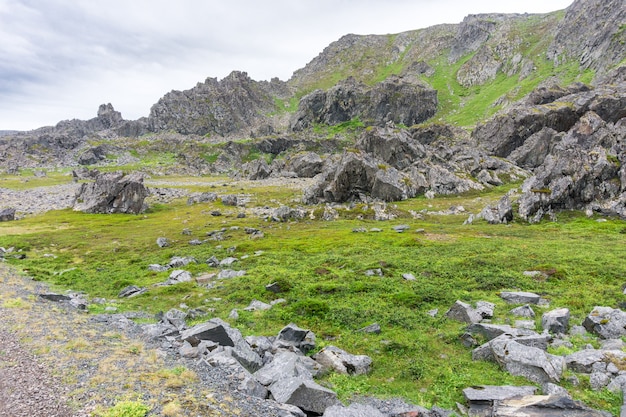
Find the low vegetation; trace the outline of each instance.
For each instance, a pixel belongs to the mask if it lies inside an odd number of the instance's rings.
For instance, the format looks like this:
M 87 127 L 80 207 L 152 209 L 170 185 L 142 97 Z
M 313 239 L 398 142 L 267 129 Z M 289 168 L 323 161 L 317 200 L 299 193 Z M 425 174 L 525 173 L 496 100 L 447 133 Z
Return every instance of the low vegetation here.
M 485 300 L 497 304 L 495 321 L 503 323 L 513 320 L 498 293 L 504 290 L 534 291 L 550 301 L 550 308 L 567 307 L 572 311 L 572 322 L 577 324 L 597 305 L 620 306 L 624 297 L 626 225 L 617 219 L 600 222 L 576 212 L 561 213 L 557 221 L 531 225 L 515 222 L 509 225 L 463 224 L 466 215 L 435 215 L 456 205 L 475 212 L 507 191 L 510 186 L 455 197 L 417 198 L 389 205 L 387 209 L 398 217 L 392 221 L 374 221 L 372 206 L 357 204 L 340 208 L 338 221 L 321 221 L 322 207 L 309 207 L 311 217 L 281 224 L 250 214 L 255 207 L 295 205 L 300 192 L 294 189 L 259 187 L 242 189 L 239 184 L 224 179 L 220 188 L 202 187 L 194 177 L 194 190 L 245 194 L 250 200 L 245 219 L 236 216 L 243 209 L 223 206 L 220 201 L 189 206 L 183 201 L 154 206 L 143 215 L 90 215 L 67 210 L 55 211 L 0 225 L 0 247 L 14 247 L 27 257 L 23 260 L 7 255 L 7 262 L 38 280 L 49 282 L 60 290 L 69 289 L 108 299 L 107 305 L 91 305 L 91 313 L 102 313 L 107 306 L 155 314 L 182 305 L 212 311 L 211 315 L 226 319 L 233 308 L 239 309 L 239 319 L 230 322 L 245 334 L 274 335 L 290 321 L 316 332 L 318 349 L 331 343 L 355 354 L 367 354 L 373 358 L 373 371 L 368 376 L 350 377 L 331 375 L 322 380 L 345 399 L 353 395 L 401 396 L 425 406 L 434 404 L 449 408 L 462 401 L 461 389 L 478 384 L 529 384 L 523 379 L 509 376 L 492 363 L 471 361 L 471 351 L 458 340 L 465 327 L 442 316 L 456 299 L 470 302 Z M 246 269 L 245 277 L 213 282 L 211 289 L 191 282 L 167 287 L 154 285 L 167 280 L 168 272 L 150 272 L 148 264 L 165 264 L 174 256 L 194 256 L 199 262 L 186 267 L 194 276 L 218 271 L 204 262 L 214 254 L 219 260 L 231 255 L 239 259 L 232 269 Z M 590 391 L 584 376 L 577 387 L 566 381 L 564 387 L 591 406 L 617 412 L 622 401 L 616 394 Z M 277 297 L 287 300 L 262 313 L 242 311 L 254 298 L 268 303 Z M 148 286 L 148 293 L 131 299 L 117 299 L 118 292 L 127 285 Z M 359 332 L 360 328 L 376 322 L 383 328 L 379 335 Z M 260 229 L 266 237 L 253 240 L 243 229 L 249 227 Z M 207 233 L 225 228 L 224 240 L 211 240 Z M 266 291 L 265 286 L 276 281 L 284 291 L 276 294 Z M 160 376 L 176 384 L 182 373 L 177 371 Z M 155 242 L 161 236 L 170 239 L 171 246 L 160 249 Z M 381 232 L 354 233 L 356 228 L 381 228 Z M 402 223 L 411 229 L 399 234 L 391 228 Z M 529 269 L 545 272 L 537 278 L 523 274 Z M 191 239 L 207 240 L 200 246 L 189 245 Z M 417 280 L 407 281 L 401 275 L 411 272 Z M 379 269 L 383 274 L 368 276 L 365 271 Z M 545 307 L 536 309 L 538 326 Z M 426 312 L 439 310 L 434 318 Z M 581 338 L 581 346 L 591 341 Z M 211 215 L 217 209 L 223 216 Z M 183 228 L 192 232 L 183 236 Z

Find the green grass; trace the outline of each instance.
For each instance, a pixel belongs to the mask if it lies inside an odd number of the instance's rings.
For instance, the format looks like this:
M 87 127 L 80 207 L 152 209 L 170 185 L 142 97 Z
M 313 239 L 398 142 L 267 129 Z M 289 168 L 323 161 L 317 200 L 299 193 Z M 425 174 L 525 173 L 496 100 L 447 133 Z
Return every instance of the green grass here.
M 375 222 L 370 209 L 360 205 L 340 211 L 340 221 L 307 220 L 279 224 L 251 216 L 236 219 L 237 210 L 224 207 L 220 202 L 188 206 L 182 202 L 154 208 L 144 215 L 88 215 L 67 210 L 52 212 L 15 222 L 0 224 L 0 247 L 14 246 L 28 255 L 24 261 L 11 258 L 7 261 L 41 281 L 113 300 L 121 289 L 130 284 L 149 287 L 147 294 L 115 303 L 122 310 L 138 310 L 154 313 L 185 304 L 192 308 L 215 308 L 215 315 L 225 319 L 232 308 L 244 308 L 253 298 L 268 302 L 280 296 L 288 301 L 265 312 L 243 312 L 234 324 L 245 334 L 274 335 L 290 321 L 316 332 L 319 348 L 332 343 L 353 353 L 371 355 L 374 364 L 372 374 L 355 378 L 330 375 L 323 380 L 345 399 L 356 393 L 403 397 L 427 406 L 434 404 L 449 408 L 462 399 L 461 389 L 476 384 L 528 384 L 501 371 L 495 364 L 471 361 L 471 352 L 458 341 L 464 326 L 441 316 L 457 298 L 467 302 L 485 300 L 497 303 L 495 322 L 505 322 L 511 309 L 498 298 L 499 291 L 515 289 L 540 293 L 551 302 L 551 308 L 570 307 L 573 323 L 579 323 L 595 305 L 617 306 L 623 299 L 621 288 L 626 271 L 624 222 L 615 220 L 600 223 L 576 213 L 560 214 L 559 222 L 530 225 L 522 223 L 494 226 L 481 223 L 463 227 L 464 216 L 439 216 L 426 213 L 421 220 L 413 220 L 408 211 L 439 211 L 458 204 L 474 211 L 505 193 L 510 186 L 484 192 L 434 199 L 416 198 L 395 204 L 396 221 Z M 248 256 L 233 267 L 248 270 L 245 277 L 224 281 L 211 290 L 190 283 L 169 287 L 152 286 L 167 279 L 168 274 L 147 271 L 148 263 L 166 264 L 172 256 L 193 256 L 200 262 L 185 268 L 194 274 L 217 271 L 203 262 L 214 254 L 220 259 L 230 255 L 228 247 L 235 247 L 234 257 Z M 253 206 L 286 204 L 298 197 L 297 191 L 265 187 L 242 190 L 228 184 L 220 193 L 235 191 L 250 193 Z M 622 402 L 608 395 L 592 393 L 582 387 L 567 386 L 577 398 L 584 398 L 590 405 L 615 411 Z M 224 241 L 212 241 L 200 246 L 190 246 L 188 240 L 206 238 L 206 232 L 228 227 Z M 358 329 L 377 321 L 384 331 L 379 335 L 359 334 Z M 523 275 L 523 270 L 551 270 L 550 278 L 537 280 Z M 264 286 L 278 280 L 288 291 L 275 295 L 266 291 Z M 251 240 L 242 228 L 254 227 L 264 231 L 264 239 Z M 390 227 L 404 223 L 425 232 L 395 233 Z M 352 233 L 356 227 L 381 227 L 382 233 Z M 158 248 L 155 242 L 160 235 L 172 240 L 172 247 Z M 385 276 L 366 277 L 365 270 L 381 267 Z M 414 273 L 417 281 L 404 281 L 402 273 Z M 436 308 L 441 312 L 434 319 L 425 313 Z M 208 214 L 216 208 L 225 214 L 218 218 Z M 192 236 L 181 235 L 183 227 L 192 230 Z M 535 309 L 539 316 L 545 309 Z

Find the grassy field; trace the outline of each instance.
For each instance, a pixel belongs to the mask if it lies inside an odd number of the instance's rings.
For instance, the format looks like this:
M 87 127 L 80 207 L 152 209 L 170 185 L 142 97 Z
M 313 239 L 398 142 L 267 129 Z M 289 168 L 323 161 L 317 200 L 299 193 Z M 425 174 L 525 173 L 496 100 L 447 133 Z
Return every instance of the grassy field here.
M 157 313 L 186 304 L 189 308 L 214 309 L 212 315 L 226 319 L 232 308 L 241 309 L 238 321 L 229 320 L 246 335 L 273 335 L 291 321 L 316 333 L 319 348 L 332 343 L 354 354 L 367 354 L 373 358 L 373 370 L 368 376 L 352 377 L 329 375 L 322 381 L 346 399 L 355 394 L 404 397 L 420 404 L 453 408 L 456 401 L 463 402 L 461 389 L 477 384 L 529 384 L 523 379 L 509 376 L 492 363 L 471 361 L 471 351 L 458 340 L 465 327 L 442 316 L 455 301 L 491 301 L 497 305 L 495 322 L 506 323 L 515 320 L 497 294 L 505 289 L 537 292 L 550 301 L 550 307 L 536 308 L 538 329 L 542 312 L 559 307 L 570 307 L 573 324 L 578 324 L 597 305 L 618 306 L 625 301 L 622 290 L 626 280 L 626 222 L 615 220 L 600 222 L 576 212 L 561 213 L 556 221 L 530 225 L 516 221 L 508 225 L 491 225 L 481 222 L 463 226 L 466 215 L 434 215 L 455 205 L 475 213 L 512 187 L 507 186 L 480 193 L 432 199 L 418 198 L 388 205 L 388 211 L 398 215 L 393 221 L 374 221 L 372 207 L 359 204 L 339 209 L 338 221 L 321 221 L 322 207 L 306 207 L 312 215 L 303 220 L 283 223 L 270 221 L 250 214 L 255 207 L 277 207 L 282 203 L 294 206 L 300 192 L 295 189 L 264 187 L 245 188 L 224 178 L 225 185 L 216 189 L 194 183 L 194 191 L 213 191 L 221 194 L 244 193 L 250 198 L 245 219 L 236 216 L 245 209 L 224 206 L 219 202 L 189 206 L 183 201 L 154 207 L 143 215 L 93 215 L 63 210 L 0 224 L 0 247 L 14 247 L 27 257 L 21 260 L 8 256 L 7 262 L 37 279 L 51 283 L 60 290 L 69 289 L 108 299 L 108 304 L 91 307 L 93 313 L 101 313 L 106 306 Z M 204 262 L 214 254 L 219 260 L 232 255 L 240 260 L 231 268 L 247 270 L 243 277 L 219 281 L 210 289 L 191 282 L 162 288 L 153 285 L 166 280 L 169 272 L 150 272 L 148 264 L 166 264 L 172 256 L 194 256 L 199 262 L 185 268 L 196 275 L 218 271 Z M 622 397 L 605 391 L 592 392 L 587 377 L 578 374 L 581 384 L 562 383 L 573 395 L 595 407 L 618 413 Z M 254 298 L 268 303 L 278 297 L 288 301 L 262 313 L 242 311 Z M 148 286 L 149 292 L 134 299 L 117 299 L 118 291 L 129 285 Z M 357 330 L 376 321 L 383 329 L 379 335 L 365 334 Z M 265 285 L 277 281 L 285 291 L 276 295 L 265 290 Z M 263 231 L 263 239 L 253 239 L 243 230 L 248 226 Z M 211 240 L 207 233 L 225 228 L 224 240 Z M 597 341 L 580 336 L 572 341 L 577 347 Z M 170 247 L 158 248 L 155 240 L 160 236 L 170 239 Z M 522 273 L 531 270 L 543 271 L 541 278 L 531 278 Z M 380 232 L 354 233 L 355 228 L 381 228 Z M 403 223 L 411 229 L 399 234 L 391 227 Z M 383 276 L 368 276 L 365 271 L 381 268 Z M 188 244 L 191 239 L 209 240 L 199 247 Z M 404 273 L 414 274 L 416 281 L 404 280 Z M 426 313 L 438 308 L 436 318 Z M 210 215 L 219 209 L 223 216 Z M 7 188 L 12 181 L 1 182 Z M 187 228 L 192 235 L 181 234 Z

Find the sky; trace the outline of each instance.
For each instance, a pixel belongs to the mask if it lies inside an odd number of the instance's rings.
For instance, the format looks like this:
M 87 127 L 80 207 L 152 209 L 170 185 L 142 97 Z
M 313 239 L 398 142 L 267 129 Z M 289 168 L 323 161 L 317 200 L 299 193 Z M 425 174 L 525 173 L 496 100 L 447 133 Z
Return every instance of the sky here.
M 467 14 L 499 12 L 504 13 L 545 13 L 566 8 L 573 0 L 230 0 L 0 0 L 0 130 L 29 130 L 74 118 L 86 120 L 95 117 L 99 104 L 110 103 L 129 120 L 149 115 L 150 107 L 169 91 L 190 89 L 208 77 L 221 79 L 234 70 L 246 71 L 254 80 L 267 80 L 276 77 L 286 81 L 298 69 L 303 67 L 332 42 L 347 34 L 388 34 L 423 28 L 442 23 L 460 23 Z

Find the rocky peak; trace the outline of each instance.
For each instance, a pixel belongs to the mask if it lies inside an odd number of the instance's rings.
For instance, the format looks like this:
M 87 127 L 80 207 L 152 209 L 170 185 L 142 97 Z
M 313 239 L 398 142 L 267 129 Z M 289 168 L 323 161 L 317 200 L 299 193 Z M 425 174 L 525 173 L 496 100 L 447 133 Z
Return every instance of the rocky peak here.
M 234 71 L 219 82 L 216 78 L 207 78 L 204 83 L 198 83 L 194 88 L 183 91 L 171 91 L 152 106 L 148 120 L 148 126 L 151 131 L 173 130 L 179 133 L 204 135 L 209 134 L 216 134 L 220 136 L 244 132 L 249 132 L 250 128 L 264 121 L 264 115 L 275 110 L 274 98 L 277 92 L 284 88 L 283 83 L 278 80 L 274 80 L 270 83 L 253 81 L 245 72 Z
M 117 126 L 124 121 L 124 120 L 120 112 L 116 111 L 112 105 L 113 104 L 107 103 L 109 104 L 100 104 L 97 114 L 97 120 L 100 121 L 103 127 L 106 128 L 116 127 Z

